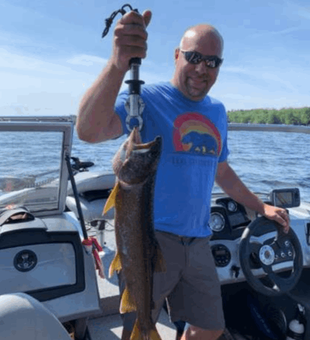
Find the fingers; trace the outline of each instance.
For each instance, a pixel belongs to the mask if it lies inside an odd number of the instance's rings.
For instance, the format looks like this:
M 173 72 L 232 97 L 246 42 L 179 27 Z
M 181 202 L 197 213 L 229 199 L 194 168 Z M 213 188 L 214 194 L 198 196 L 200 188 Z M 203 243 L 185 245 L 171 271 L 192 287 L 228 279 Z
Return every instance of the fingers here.
M 290 226 L 290 221 L 288 213 L 287 214 L 286 210 L 280 208 L 276 208 L 274 216 L 271 218 L 273 219 L 281 225 L 283 226 L 283 231 L 286 233 L 288 233 Z
M 268 219 L 274 220 L 278 223 L 283 226 L 283 231 L 286 233 L 288 233 L 290 226 L 290 221 L 289 216 L 286 210 L 282 208 L 275 207 L 270 205 L 265 205 L 265 214 L 264 212 L 265 217 L 270 218 Z
M 145 26 L 146 27 L 148 26 L 151 20 L 152 15 L 151 11 L 147 10 L 145 11 L 144 11 L 142 15 L 144 20 Z
M 289 227 L 290 221 L 288 213 L 283 209 L 278 212 L 279 223 L 284 227 L 284 232 L 286 232 L 286 234 L 289 230 Z
M 132 58 L 145 58 L 147 49 L 147 36 L 146 28 L 150 22 L 151 18 L 151 11 L 145 11 L 142 15 L 134 11 L 132 11 L 125 14 L 118 22 L 115 28 L 114 33 L 114 43 L 113 56 L 114 60 L 120 68 L 128 69 L 129 65 L 129 60 Z

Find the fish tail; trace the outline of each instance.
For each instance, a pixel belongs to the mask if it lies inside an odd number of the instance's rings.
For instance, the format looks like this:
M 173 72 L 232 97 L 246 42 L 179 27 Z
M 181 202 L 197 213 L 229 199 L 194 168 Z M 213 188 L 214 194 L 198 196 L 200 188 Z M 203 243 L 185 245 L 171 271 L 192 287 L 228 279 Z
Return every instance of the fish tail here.
M 111 209 L 115 206 L 116 197 L 119 191 L 119 183 L 117 183 L 114 187 L 107 200 L 103 210 L 103 215 L 104 215 Z
M 130 340 L 161 340 L 161 338 L 155 326 L 154 324 L 148 332 L 142 332 L 139 326 L 139 322 L 137 319 L 136 321 L 131 335 Z

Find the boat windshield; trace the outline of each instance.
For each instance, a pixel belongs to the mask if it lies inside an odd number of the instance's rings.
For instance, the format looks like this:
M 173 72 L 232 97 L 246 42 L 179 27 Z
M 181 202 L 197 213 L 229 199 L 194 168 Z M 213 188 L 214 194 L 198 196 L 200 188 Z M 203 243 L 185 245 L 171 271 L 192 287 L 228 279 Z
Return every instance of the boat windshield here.
M 53 210 L 58 208 L 58 204 L 61 163 L 63 136 L 63 132 L 52 132 L 46 131 L 42 132 L 34 131 L 2 131 L 0 134 L 0 157 L 2 161 L 0 163 L 0 209 L 10 206 L 25 206 L 32 211 L 39 211 L 43 209 Z
M 45 215 L 63 212 L 65 207 L 65 199 L 68 180 L 68 172 L 65 160 L 66 156 L 70 157 L 72 141 L 73 121 L 72 117 L 0 117 L 0 211 L 7 208 L 19 207 L 21 206 L 26 207 L 29 211 L 38 215 Z

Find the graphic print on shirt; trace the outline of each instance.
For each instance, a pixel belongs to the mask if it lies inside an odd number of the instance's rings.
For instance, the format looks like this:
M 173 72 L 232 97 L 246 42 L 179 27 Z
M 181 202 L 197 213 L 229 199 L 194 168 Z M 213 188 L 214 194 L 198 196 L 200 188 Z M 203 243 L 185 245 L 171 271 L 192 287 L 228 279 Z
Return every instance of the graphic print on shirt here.
M 206 117 L 198 113 L 194 113 L 185 113 L 178 116 L 174 122 L 173 140 L 175 151 L 192 153 L 202 155 L 212 155 L 219 156 L 222 148 L 221 136 L 218 130 L 212 122 Z

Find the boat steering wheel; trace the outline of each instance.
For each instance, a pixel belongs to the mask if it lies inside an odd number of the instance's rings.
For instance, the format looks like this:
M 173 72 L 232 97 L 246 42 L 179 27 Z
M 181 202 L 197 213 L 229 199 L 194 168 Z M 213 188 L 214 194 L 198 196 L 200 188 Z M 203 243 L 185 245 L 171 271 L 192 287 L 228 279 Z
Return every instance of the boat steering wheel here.
M 268 296 L 278 296 L 288 292 L 296 285 L 300 277 L 303 267 L 303 258 L 301 245 L 295 232 L 290 228 L 287 234 L 284 233 L 282 226 L 276 222 L 263 217 L 259 217 L 247 226 L 242 235 L 239 248 L 239 258 L 241 267 L 249 285 L 256 291 Z M 276 274 L 271 266 L 289 261 L 293 261 L 293 267 L 289 276 L 281 276 Z M 277 230 L 277 235 L 273 238 L 266 240 L 261 244 L 257 238 L 251 243 L 251 237 L 258 235 L 260 229 L 264 230 L 266 227 L 270 230 L 271 228 Z M 253 270 L 262 268 L 266 275 L 265 278 L 270 282 L 266 285 L 257 277 L 253 274 Z

